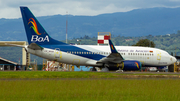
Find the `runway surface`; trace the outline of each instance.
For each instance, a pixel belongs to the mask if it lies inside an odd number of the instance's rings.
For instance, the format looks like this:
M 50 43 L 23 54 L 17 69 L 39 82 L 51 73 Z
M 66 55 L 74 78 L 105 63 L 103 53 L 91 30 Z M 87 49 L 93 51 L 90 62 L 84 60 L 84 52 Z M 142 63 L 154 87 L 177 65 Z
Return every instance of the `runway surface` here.
M 129 74 L 153 74 L 157 75 L 158 74 L 165 74 L 163 75 L 169 74 L 180 75 L 180 72 L 137 72 L 131 71 L 133 72 L 127 71 L 129 72 L 124 71 L 126 72 L 110 72 L 112 73 L 116 73 Z

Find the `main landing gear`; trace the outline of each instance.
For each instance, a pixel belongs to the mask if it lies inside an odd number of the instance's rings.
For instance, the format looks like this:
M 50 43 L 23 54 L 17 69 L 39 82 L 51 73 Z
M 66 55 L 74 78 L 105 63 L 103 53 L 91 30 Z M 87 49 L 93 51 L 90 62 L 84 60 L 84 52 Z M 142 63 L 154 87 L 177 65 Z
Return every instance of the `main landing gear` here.
M 97 71 L 95 67 L 94 67 L 89 70 L 91 71 Z
M 105 67 L 100 70 L 103 72 L 108 72 L 110 70 L 108 69 L 109 65 L 108 64 L 103 64 L 105 65 L 102 67 Z

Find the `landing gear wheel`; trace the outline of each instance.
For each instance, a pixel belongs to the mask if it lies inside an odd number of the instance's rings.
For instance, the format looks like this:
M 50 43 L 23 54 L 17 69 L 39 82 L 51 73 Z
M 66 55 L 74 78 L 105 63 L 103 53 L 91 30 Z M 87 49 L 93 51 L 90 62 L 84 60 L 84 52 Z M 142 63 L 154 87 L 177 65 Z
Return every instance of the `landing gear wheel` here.
M 105 67 L 100 70 L 103 72 L 108 72 L 110 70 L 108 69 L 109 65 L 108 64 L 103 64 L 105 65 L 102 67 Z
M 106 66 L 105 68 L 102 68 L 101 71 L 106 72 L 110 71 L 109 70 Z
M 95 67 L 94 67 L 89 70 L 91 71 L 97 71 Z

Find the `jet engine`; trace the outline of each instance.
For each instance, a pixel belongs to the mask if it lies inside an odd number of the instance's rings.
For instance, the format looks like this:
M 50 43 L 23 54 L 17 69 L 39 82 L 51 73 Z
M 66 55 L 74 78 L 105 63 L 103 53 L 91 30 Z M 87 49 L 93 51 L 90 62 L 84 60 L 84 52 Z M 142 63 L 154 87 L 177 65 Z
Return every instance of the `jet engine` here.
M 124 61 L 119 65 L 122 70 L 137 70 L 141 69 L 141 66 L 142 68 L 141 62 L 134 60 L 128 60 Z

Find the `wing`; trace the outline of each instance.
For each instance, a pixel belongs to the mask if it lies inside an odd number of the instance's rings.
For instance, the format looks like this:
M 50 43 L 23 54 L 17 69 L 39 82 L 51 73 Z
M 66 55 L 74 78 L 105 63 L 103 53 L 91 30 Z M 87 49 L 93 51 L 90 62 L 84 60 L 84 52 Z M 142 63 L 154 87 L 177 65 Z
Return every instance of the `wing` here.
M 118 53 L 111 40 L 109 38 L 109 43 L 111 51 L 111 54 L 108 56 L 103 58 L 96 63 L 120 63 L 125 59 L 120 55 L 122 54 Z

